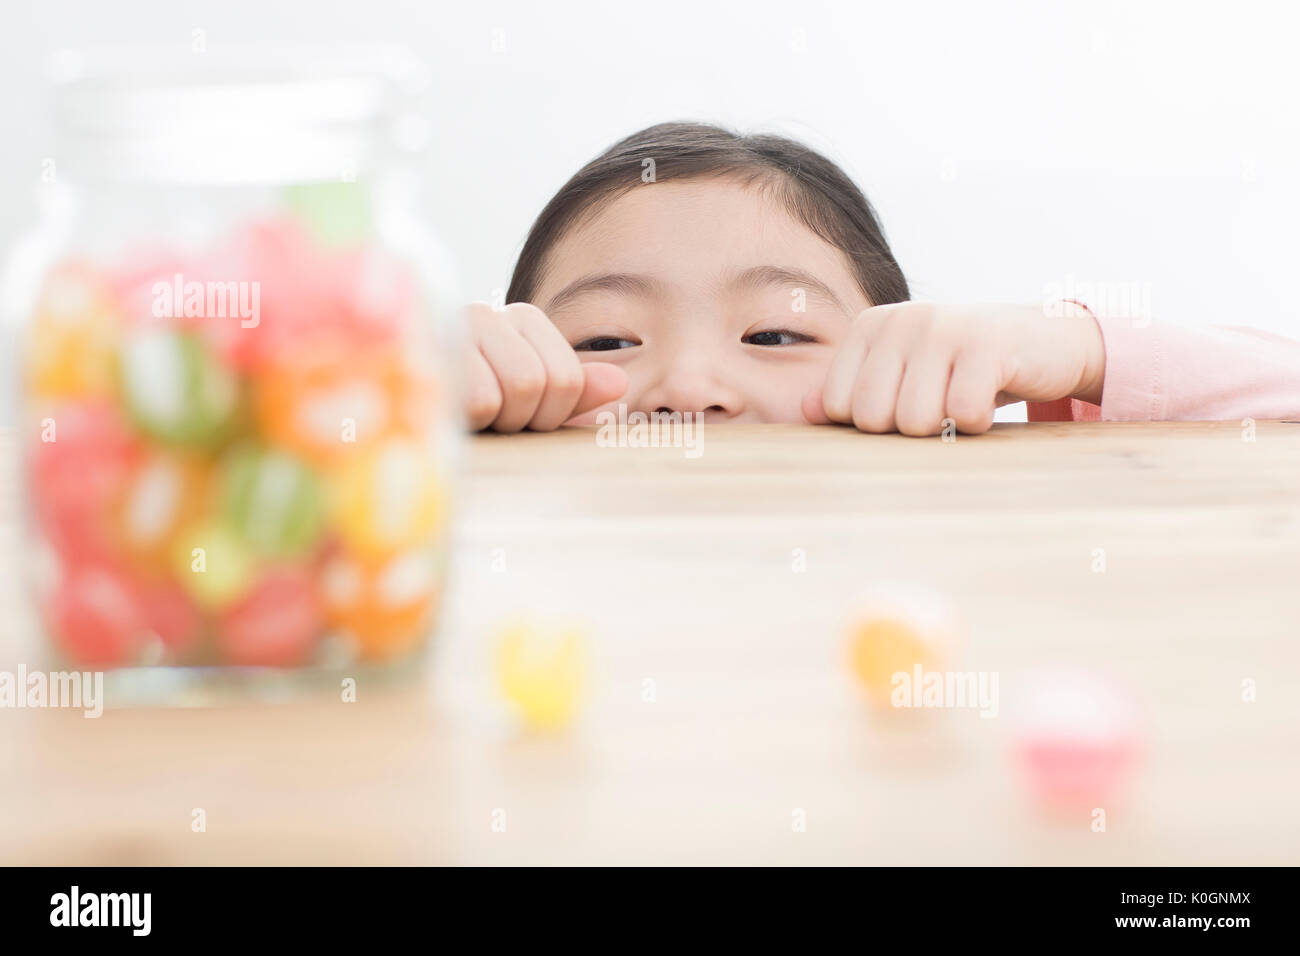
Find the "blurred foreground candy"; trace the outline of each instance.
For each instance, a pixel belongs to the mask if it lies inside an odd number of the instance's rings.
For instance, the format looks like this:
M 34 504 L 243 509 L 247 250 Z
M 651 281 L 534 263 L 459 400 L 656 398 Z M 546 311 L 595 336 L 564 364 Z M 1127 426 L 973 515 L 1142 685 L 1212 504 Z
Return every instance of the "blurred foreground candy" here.
M 497 677 L 500 691 L 512 705 L 526 725 L 540 730 L 558 730 L 568 725 L 577 713 L 586 681 L 587 653 L 583 635 L 576 630 L 517 623 L 502 633 L 497 650 Z
M 103 402 L 63 403 L 48 409 L 30 437 L 27 485 L 37 523 L 60 556 L 77 560 L 107 553 L 111 547 L 111 514 L 114 503 L 120 500 L 141 450 L 117 411 Z
M 286 205 L 316 240 L 327 246 L 342 246 L 360 244 L 371 234 L 371 217 L 369 189 L 365 184 L 354 181 L 337 180 L 313 183 L 295 184 L 284 188 L 283 195 Z
M 425 446 L 408 440 L 389 440 L 346 462 L 337 477 L 333 498 L 333 508 L 339 533 L 347 546 L 358 554 L 369 557 L 382 557 L 430 543 L 441 528 L 446 504 L 441 476 L 435 470 Z
M 225 607 L 246 593 L 256 569 L 256 560 L 240 537 L 226 525 L 209 519 L 185 527 L 177 534 L 173 548 L 173 569 L 179 583 L 200 606 L 211 609 Z
M 1136 701 L 1124 689 L 1109 680 L 1081 670 L 1051 669 L 1029 672 L 1020 683 L 1021 691 L 1012 708 L 1016 724 L 1016 754 L 1040 803 L 1050 808 L 1070 810 L 1106 806 L 1106 801 L 1115 795 L 1131 770 L 1138 749 L 1138 721 Z
M 324 527 L 323 496 L 315 475 L 291 455 L 279 450 L 246 447 L 233 452 L 222 465 L 220 481 L 222 514 L 231 528 L 259 555 L 280 558 L 300 556 L 312 549 L 319 541 Z
M 204 622 L 198 606 L 180 586 L 170 579 L 143 580 L 136 586 L 147 635 L 157 638 L 169 663 L 181 659 L 196 649 L 204 631 Z
M 221 614 L 217 627 L 217 642 L 223 658 L 228 663 L 247 666 L 288 667 L 304 663 L 320 635 L 323 622 L 313 576 L 308 570 L 301 568 L 282 568 L 266 573 L 238 603 Z
M 111 391 L 118 318 L 116 307 L 108 284 L 86 266 L 71 264 L 56 268 L 45 281 L 29 333 L 25 363 L 27 387 L 37 397 L 80 398 L 102 396 Z
M 895 674 L 903 674 L 911 682 L 918 666 L 924 673 L 946 667 L 956 639 L 956 626 L 954 616 L 944 600 L 936 594 L 913 586 L 893 585 L 876 587 L 863 599 L 849 626 L 851 668 L 874 705 L 890 709 L 892 697 L 902 678 L 895 682 Z
M 436 414 L 436 395 L 431 376 L 420 374 L 398 349 L 350 349 L 340 346 L 322 347 L 271 367 L 256 385 L 254 404 L 258 426 L 266 439 L 297 452 L 313 462 L 325 464 L 354 456 L 383 438 L 402 433 L 414 438 L 427 434 Z
M 322 595 L 329 624 L 347 633 L 356 643 L 363 657 L 372 660 L 390 659 L 410 651 L 418 644 L 430 625 L 437 606 L 441 576 L 439 553 L 433 549 L 424 549 L 381 560 L 358 558 L 342 552 L 333 556 L 326 563 L 322 577 Z
M 68 569 L 54 594 L 48 611 L 49 625 L 58 648 L 69 662 L 77 666 L 109 668 L 129 664 L 140 651 L 146 630 L 146 621 L 139 596 L 124 576 L 106 567 L 94 565 L 83 565 Z
M 149 326 L 133 332 L 123 344 L 120 365 L 122 390 L 129 415 L 142 431 L 162 441 L 193 445 L 211 445 L 227 434 L 236 414 L 239 398 L 238 382 L 206 347 L 196 334 L 178 332 L 161 326 Z
M 149 454 L 133 467 L 115 504 L 113 519 L 114 538 L 138 567 L 149 572 L 161 573 L 169 567 L 175 535 L 184 524 L 197 520 L 207 506 L 207 468 L 200 460 L 160 451 Z
M 423 645 L 438 610 L 445 567 L 446 482 L 454 467 L 452 431 L 441 429 L 443 372 L 420 277 L 408 259 L 376 240 L 355 186 L 308 185 L 278 197 L 288 205 L 213 235 L 202 229 L 162 230 L 97 250 L 95 266 L 73 259 L 50 269 L 22 339 L 21 369 L 25 390 L 22 479 L 33 544 L 29 573 L 46 629 L 68 660 L 100 666 L 319 666 L 333 656 L 379 662 L 405 657 Z

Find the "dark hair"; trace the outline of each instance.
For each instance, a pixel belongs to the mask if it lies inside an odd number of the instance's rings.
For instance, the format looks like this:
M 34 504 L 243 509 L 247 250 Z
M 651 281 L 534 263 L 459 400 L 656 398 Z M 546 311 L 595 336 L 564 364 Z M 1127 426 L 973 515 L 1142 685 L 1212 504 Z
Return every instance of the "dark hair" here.
M 654 182 L 724 174 L 771 188 L 795 218 L 847 256 L 858 285 L 874 306 L 908 300 L 908 284 L 886 241 L 874 210 L 863 193 L 835 163 L 801 143 L 778 135 L 741 135 L 714 125 L 689 122 L 672 122 L 654 125 L 622 139 L 587 164 L 562 186 L 537 217 L 520 252 L 507 294 L 507 302 L 530 301 L 541 281 L 549 252 L 571 226 L 609 200 L 643 183 L 644 160 L 653 159 Z

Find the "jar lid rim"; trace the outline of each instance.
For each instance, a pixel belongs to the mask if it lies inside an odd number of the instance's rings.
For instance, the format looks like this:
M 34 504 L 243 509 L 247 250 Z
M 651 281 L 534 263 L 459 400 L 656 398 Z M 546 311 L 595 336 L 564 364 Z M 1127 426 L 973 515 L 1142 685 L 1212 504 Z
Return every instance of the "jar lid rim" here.
M 50 75 L 55 87 L 56 113 L 65 128 L 105 131 L 115 129 L 131 131 L 158 126 L 252 126 L 281 123 L 289 119 L 293 124 L 363 122 L 393 114 L 402 100 L 420 94 L 429 82 L 424 64 L 402 47 L 228 47 L 203 53 L 173 48 L 114 46 L 59 51 L 51 60 Z

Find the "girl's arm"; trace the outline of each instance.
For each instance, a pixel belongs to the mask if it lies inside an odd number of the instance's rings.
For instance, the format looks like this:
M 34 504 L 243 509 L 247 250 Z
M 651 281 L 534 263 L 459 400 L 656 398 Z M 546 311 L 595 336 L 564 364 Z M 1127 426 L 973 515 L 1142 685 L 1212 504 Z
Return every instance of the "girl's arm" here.
M 1192 328 L 1151 322 L 1139 326 L 1127 319 L 1098 318 L 1105 349 L 1105 371 L 1101 407 L 1072 399 L 1028 404 L 1029 421 L 1093 420 L 1122 421 L 1230 420 L 1246 418 L 1273 419 L 1300 419 L 1300 341 L 1271 333 L 1239 327 Z

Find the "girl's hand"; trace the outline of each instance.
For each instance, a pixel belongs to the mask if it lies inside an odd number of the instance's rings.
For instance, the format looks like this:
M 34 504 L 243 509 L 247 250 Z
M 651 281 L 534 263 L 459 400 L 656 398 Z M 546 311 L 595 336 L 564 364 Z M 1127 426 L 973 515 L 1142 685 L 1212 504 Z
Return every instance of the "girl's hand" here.
M 581 363 L 571 345 L 538 307 L 523 303 L 512 304 L 499 311 L 484 303 L 474 303 L 467 310 L 472 345 L 463 408 L 472 430 L 492 429 L 502 432 L 517 432 L 527 427 L 539 431 L 553 430 L 572 417 L 621 397 L 628 387 L 627 375 L 621 368 L 607 363 Z
M 822 389 L 808 393 L 803 402 L 803 414 L 812 423 L 840 422 L 874 433 L 896 431 L 916 437 L 941 433 L 944 419 L 951 419 L 961 433 L 978 434 L 989 430 L 996 406 L 1019 401 L 1049 401 L 1070 397 L 1099 404 L 1104 380 L 1105 358 L 1102 334 L 1093 316 L 1080 305 L 1061 303 L 1062 315 L 1048 315 L 1042 306 L 950 306 L 908 302 L 869 308 L 857 315 L 849 334 L 834 356 Z

